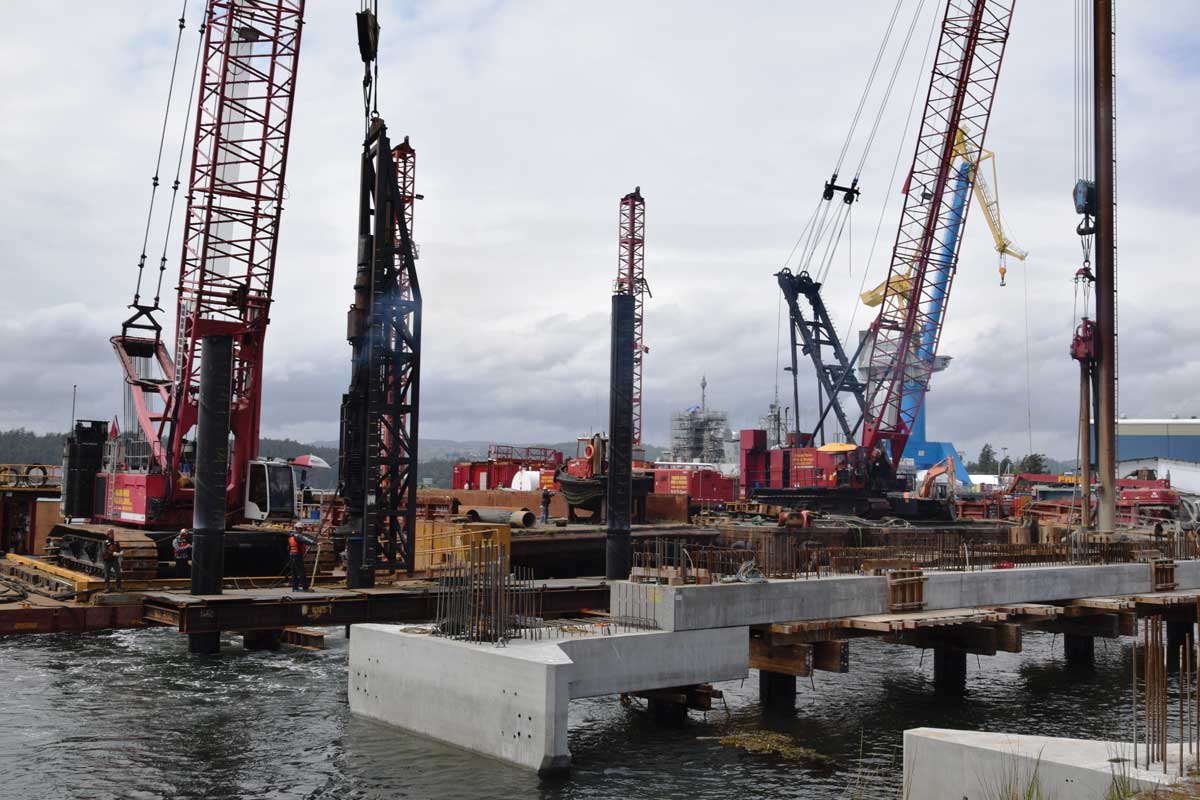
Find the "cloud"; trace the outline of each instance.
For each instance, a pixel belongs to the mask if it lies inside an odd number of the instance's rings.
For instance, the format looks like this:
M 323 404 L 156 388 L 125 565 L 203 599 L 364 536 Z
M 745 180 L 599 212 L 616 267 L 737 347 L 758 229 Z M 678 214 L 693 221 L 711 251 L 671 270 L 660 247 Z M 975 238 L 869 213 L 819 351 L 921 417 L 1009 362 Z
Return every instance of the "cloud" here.
M 608 299 L 616 267 L 617 200 L 639 183 L 647 199 L 647 276 L 654 294 L 646 311 L 645 425 L 648 442 L 666 442 L 671 411 L 698 402 L 700 375 L 707 376 L 709 405 L 726 409 L 734 427 L 756 424 L 776 390 L 790 397 L 789 375 L 777 371 L 779 297 L 774 278 L 813 206 L 842 144 L 867 67 L 846 54 L 874 47 L 888 16 L 871 0 L 829 5 L 756 3 L 731 14 L 727 4 L 383 3 L 379 108 L 395 136 L 410 135 L 418 154 L 417 236 L 425 310 L 421 430 L 428 437 L 491 440 L 564 440 L 607 424 Z M 75 24 L 61 29 L 52 10 L 35 4 L 8 13 L 0 42 L 0 268 L 7 291 L 0 295 L 0 425 L 60 431 L 69 415 L 70 386 L 80 385 L 80 415 L 104 419 L 120 410 L 121 375 L 107 342 L 128 312 L 174 43 L 174 10 L 129 1 L 74 9 Z M 1072 14 L 1067 3 L 1018 6 L 987 143 L 998 153 L 1000 200 L 1013 235 L 1032 254 L 1025 265 L 1010 264 L 1009 287 L 999 288 L 991 240 L 977 210 L 969 220 L 942 343 L 954 364 L 936 377 L 929 398 L 929 431 L 974 453 L 985 440 L 1021 453 L 1029 446 L 1065 458 L 1074 447 L 1077 370 L 1066 354 L 1078 306 L 1072 279 L 1081 259 L 1069 195 L 1074 180 Z M 1188 347 L 1200 327 L 1192 307 L 1200 285 L 1185 232 L 1194 227 L 1200 199 L 1185 190 L 1200 178 L 1195 18 L 1192 3 L 1161 3 L 1152 14 L 1120 13 L 1119 59 L 1121 411 L 1131 415 L 1192 414 L 1200 383 Z M 344 333 L 354 268 L 361 71 L 349 8 L 337 3 L 308 3 L 265 374 L 264 433 L 333 440 L 350 364 Z M 877 283 L 887 266 L 910 145 L 898 146 L 917 70 L 910 65 L 902 74 L 862 177 L 863 197 L 824 292 L 842 336 L 853 336 L 849 318 L 866 268 Z M 150 243 L 152 262 L 162 246 L 166 203 L 161 193 Z M 170 306 L 179 239 L 174 229 L 164 299 Z M 164 174 L 173 174 L 179 119 L 171 123 Z M 196 37 L 191 20 L 180 59 L 187 78 Z M 804 384 L 802 419 L 810 418 L 816 390 Z M 1026 403 L 1026 315 L 1032 411 Z M 881 233 L 871 264 L 864 263 L 877 223 Z M 37 47 L 47 29 L 55 30 L 56 48 Z

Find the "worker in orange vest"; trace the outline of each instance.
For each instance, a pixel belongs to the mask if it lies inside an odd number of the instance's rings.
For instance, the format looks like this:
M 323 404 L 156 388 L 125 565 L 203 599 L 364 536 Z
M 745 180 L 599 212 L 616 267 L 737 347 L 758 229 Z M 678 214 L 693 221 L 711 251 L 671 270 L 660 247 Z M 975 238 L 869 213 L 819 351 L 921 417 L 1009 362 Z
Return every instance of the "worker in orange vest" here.
M 313 539 L 302 532 L 299 528 L 295 528 L 288 538 L 289 562 L 292 581 L 292 591 L 301 592 L 310 592 L 311 590 L 305 568 L 304 559 L 308 546 L 314 543 Z
M 121 574 L 123 551 L 122 547 L 115 539 L 115 531 L 110 527 L 106 533 L 106 538 L 103 546 L 101 555 L 104 571 L 105 592 L 111 591 L 114 582 L 117 592 L 122 591 Z

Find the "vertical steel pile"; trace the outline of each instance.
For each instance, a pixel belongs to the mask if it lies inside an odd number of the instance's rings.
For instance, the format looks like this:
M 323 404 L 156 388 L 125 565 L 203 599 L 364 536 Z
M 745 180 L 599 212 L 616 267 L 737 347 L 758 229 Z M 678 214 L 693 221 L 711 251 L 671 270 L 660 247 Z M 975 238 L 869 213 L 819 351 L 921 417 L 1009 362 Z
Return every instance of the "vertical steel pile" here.
M 226 486 L 228 477 L 231 388 L 233 357 L 233 338 L 226 335 L 211 335 L 203 338 L 199 391 L 194 484 L 195 490 L 193 513 L 193 555 L 190 593 L 197 595 L 221 594 L 223 580 L 223 542 L 227 507 Z M 219 633 L 189 634 L 189 650 L 194 653 L 216 653 L 220 644 Z
M 635 300 L 631 295 L 617 294 L 612 296 L 612 325 L 610 359 L 610 407 L 607 494 L 606 578 L 611 579 L 629 578 L 631 563 L 632 464 L 633 428 L 633 386 L 634 374 L 633 353 Z
M 1117 381 L 1115 177 L 1114 121 L 1113 0 L 1094 0 L 1093 18 L 1095 177 L 1097 211 L 1094 250 L 1095 255 L 1098 395 L 1097 443 L 1097 477 L 1100 485 L 1097 526 L 1100 531 L 1114 531 L 1116 522 L 1116 448 L 1115 429 L 1117 409 Z

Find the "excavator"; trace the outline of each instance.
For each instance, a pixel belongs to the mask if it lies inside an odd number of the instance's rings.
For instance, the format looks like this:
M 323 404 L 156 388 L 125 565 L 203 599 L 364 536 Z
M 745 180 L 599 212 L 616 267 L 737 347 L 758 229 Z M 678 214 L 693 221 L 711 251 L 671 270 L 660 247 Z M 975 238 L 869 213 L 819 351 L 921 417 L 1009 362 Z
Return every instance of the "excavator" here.
M 923 499 L 933 499 L 937 478 L 943 475 L 947 475 L 947 499 L 954 500 L 956 493 L 956 460 L 952 457 L 948 457 L 927 470 L 916 496 Z

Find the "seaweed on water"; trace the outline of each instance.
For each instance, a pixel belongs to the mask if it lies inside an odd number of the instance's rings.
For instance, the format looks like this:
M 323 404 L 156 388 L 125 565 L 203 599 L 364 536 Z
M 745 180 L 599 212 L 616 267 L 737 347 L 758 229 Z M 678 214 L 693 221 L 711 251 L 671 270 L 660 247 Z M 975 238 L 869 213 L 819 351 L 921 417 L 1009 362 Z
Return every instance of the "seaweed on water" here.
M 737 748 L 751 755 L 773 757 L 789 760 L 800 761 L 813 765 L 825 766 L 833 763 L 831 758 L 816 751 L 799 745 L 791 736 L 771 731 L 752 731 L 719 736 L 718 741 L 724 746 Z

